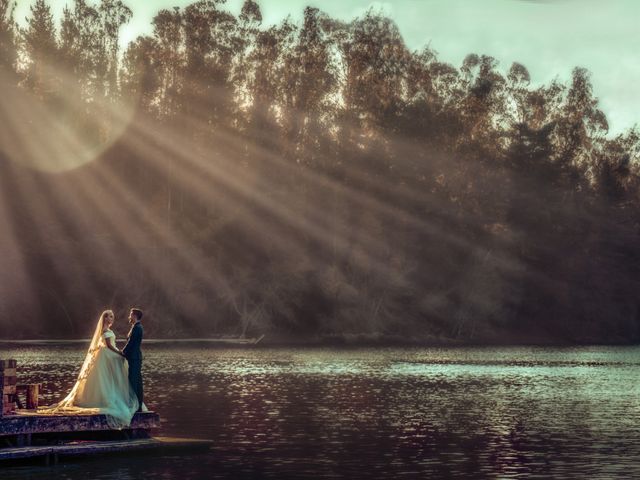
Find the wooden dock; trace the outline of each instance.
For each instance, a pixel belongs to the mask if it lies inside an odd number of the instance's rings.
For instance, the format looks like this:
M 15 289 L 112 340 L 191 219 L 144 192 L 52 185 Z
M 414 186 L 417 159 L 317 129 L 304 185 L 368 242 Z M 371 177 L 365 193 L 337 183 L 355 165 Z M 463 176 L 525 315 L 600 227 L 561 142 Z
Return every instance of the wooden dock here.
M 25 410 L 18 410 L 12 415 L 7 415 L 0 417 L 0 440 L 6 437 L 60 433 L 85 432 L 97 432 L 114 431 L 109 427 L 105 415 L 89 415 L 39 414 L 35 411 Z M 135 414 L 129 428 L 120 432 L 139 431 L 137 430 L 152 431 L 160 428 L 160 416 L 154 412 L 140 412 Z
M 208 450 L 213 442 L 209 440 L 204 440 L 166 437 L 153 437 L 155 438 L 120 440 L 97 441 L 95 440 L 73 441 L 55 445 L 32 446 L 0 448 L 0 462 L 14 462 L 29 459 L 44 459 L 45 464 L 57 464 L 62 457 L 81 457 L 108 454 L 154 452 L 159 453 L 186 450 L 191 453 L 201 450 Z
M 16 409 L 21 384 L 17 384 L 16 360 L 0 360 L 0 389 L 2 393 L 0 400 L 0 463 L 26 461 L 33 459 L 43 458 L 46 464 L 57 463 L 60 458 L 119 453 L 130 453 L 175 450 L 186 450 L 190 453 L 210 448 L 212 441 L 183 438 L 153 437 L 160 427 L 160 416 L 155 412 L 139 412 L 135 414 L 129 426 L 125 429 L 115 430 L 108 425 L 107 418 L 104 414 L 71 415 L 63 413 L 48 414 L 34 409 Z M 27 402 L 37 405 L 38 388 L 26 388 Z
M 118 453 L 123 454 L 135 454 L 145 452 L 163 452 L 181 450 L 193 453 L 209 449 L 213 442 L 209 440 L 184 438 L 156 437 L 151 434 L 160 428 L 160 416 L 154 412 L 144 412 L 136 413 L 129 428 L 119 430 L 109 428 L 105 415 L 43 415 L 33 411 L 19 410 L 14 414 L 0 417 L 0 465 L 9 462 L 27 461 L 31 459 L 44 459 L 44 464 L 55 464 L 62 458 Z

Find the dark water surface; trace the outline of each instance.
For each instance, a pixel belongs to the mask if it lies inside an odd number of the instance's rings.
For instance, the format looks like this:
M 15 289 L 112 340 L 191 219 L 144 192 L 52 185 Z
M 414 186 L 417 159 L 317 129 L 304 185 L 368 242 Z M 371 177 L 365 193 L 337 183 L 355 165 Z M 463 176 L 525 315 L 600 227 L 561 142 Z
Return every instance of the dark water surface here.
M 640 478 L 640 389 L 638 380 L 640 347 L 538 348 L 461 348 L 439 349 L 403 348 L 373 349 L 225 349 L 150 345 L 145 348 L 144 378 L 147 404 L 162 415 L 162 435 L 212 438 L 215 443 L 210 454 L 103 458 L 49 467 L 2 467 L 1 478 L 119 479 L 160 478 L 496 478 Z M 86 350 L 77 346 L 45 347 L 1 348 L 0 357 L 18 359 L 19 382 L 42 382 L 45 404 L 61 399 L 74 382 Z

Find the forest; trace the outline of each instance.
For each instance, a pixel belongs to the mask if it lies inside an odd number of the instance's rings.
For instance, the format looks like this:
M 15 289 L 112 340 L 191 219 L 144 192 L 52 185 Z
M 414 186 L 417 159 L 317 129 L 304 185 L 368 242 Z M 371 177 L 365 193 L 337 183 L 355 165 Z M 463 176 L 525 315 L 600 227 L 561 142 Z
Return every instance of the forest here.
M 125 332 L 126 310 L 134 304 L 146 311 L 145 328 L 149 337 L 266 336 L 275 342 L 526 343 L 635 343 L 640 339 L 640 137 L 636 127 L 612 136 L 585 67 L 576 66 L 570 78 L 533 86 L 528 69 L 518 62 L 506 67 L 483 53 L 470 53 L 458 67 L 439 60 L 435 45 L 410 52 L 395 22 L 374 10 L 348 22 L 336 20 L 316 8 L 306 7 L 302 21 L 263 25 L 260 4 L 246 0 L 237 16 L 225 9 L 224 0 L 202 0 L 186 7 L 157 11 L 152 34 L 122 46 L 121 29 L 134 14 L 122 0 L 71 0 L 59 20 L 45 0 L 34 0 L 25 22 L 16 22 L 13 0 L 0 2 L 0 338 L 88 338 L 101 309 L 114 307 L 118 316 L 115 328 Z

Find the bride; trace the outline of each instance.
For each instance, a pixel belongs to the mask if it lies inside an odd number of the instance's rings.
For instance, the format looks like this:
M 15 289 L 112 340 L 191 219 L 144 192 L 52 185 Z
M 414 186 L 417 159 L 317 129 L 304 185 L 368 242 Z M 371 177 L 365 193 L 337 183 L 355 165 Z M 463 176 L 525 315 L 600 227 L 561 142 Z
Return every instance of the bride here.
M 110 310 L 106 310 L 101 314 L 88 351 L 76 382 L 69 394 L 60 403 L 41 409 L 38 413 L 56 413 L 85 415 L 90 414 L 105 414 L 110 427 L 118 429 L 128 427 L 139 405 L 136 395 L 131 386 L 128 379 L 128 362 L 116 346 L 114 332 L 110 329 L 114 321 L 114 313 Z

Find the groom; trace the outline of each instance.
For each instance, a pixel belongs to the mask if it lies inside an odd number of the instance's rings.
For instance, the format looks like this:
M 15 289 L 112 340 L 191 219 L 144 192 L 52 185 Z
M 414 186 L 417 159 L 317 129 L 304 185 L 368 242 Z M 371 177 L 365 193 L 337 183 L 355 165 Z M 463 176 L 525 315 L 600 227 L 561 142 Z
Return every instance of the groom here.
M 139 401 L 139 407 L 138 411 L 141 411 L 143 400 L 143 387 L 141 370 L 142 362 L 142 358 L 141 345 L 143 337 L 143 328 L 141 322 L 143 314 L 142 310 L 135 308 L 131 308 L 129 316 L 129 324 L 132 325 L 128 335 L 128 340 L 122 352 L 128 361 L 129 368 L 128 373 L 130 383 Z

